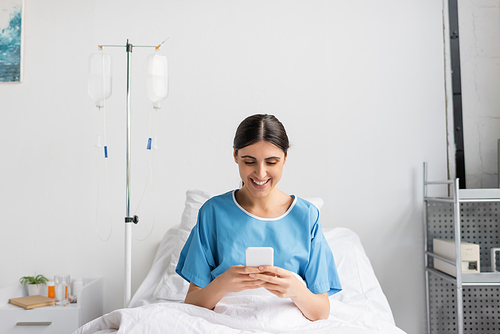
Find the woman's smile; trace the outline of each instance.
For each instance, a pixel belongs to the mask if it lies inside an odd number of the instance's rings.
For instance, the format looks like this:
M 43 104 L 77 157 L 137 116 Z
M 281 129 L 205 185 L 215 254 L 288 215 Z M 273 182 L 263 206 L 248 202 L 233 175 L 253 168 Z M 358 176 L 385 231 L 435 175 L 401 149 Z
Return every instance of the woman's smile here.
M 253 178 L 250 178 L 252 182 L 254 185 L 254 186 L 258 187 L 262 187 L 262 188 L 266 186 L 270 179 L 265 180 L 263 181 L 259 181 Z

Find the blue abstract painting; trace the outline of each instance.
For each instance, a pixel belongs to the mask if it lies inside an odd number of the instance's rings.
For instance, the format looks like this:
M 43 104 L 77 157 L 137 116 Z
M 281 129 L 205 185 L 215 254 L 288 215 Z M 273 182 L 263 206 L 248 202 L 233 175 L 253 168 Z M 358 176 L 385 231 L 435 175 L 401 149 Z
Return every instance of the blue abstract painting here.
M 22 32 L 23 4 L 24 0 L 0 0 L 0 82 L 21 82 L 22 60 L 21 62 L 22 52 L 21 48 L 22 44 Z

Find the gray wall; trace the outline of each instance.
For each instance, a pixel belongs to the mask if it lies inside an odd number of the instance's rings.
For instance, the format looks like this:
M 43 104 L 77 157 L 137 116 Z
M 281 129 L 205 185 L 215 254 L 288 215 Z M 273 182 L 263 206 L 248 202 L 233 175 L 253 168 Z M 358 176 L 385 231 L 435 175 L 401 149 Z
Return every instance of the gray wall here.
M 466 179 L 467 188 L 498 188 L 498 139 L 500 139 L 500 5 L 498 1 L 481 1 L 459 0 L 459 18 L 462 85 L 464 132 Z

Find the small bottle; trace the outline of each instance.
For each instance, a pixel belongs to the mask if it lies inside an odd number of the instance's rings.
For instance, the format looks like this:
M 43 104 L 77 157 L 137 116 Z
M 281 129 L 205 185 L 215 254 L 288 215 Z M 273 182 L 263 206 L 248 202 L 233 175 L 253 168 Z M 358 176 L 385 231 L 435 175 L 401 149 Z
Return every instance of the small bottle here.
M 72 290 L 71 297 L 71 303 L 76 303 L 79 295 L 83 287 L 83 280 L 81 279 L 74 279 L 72 283 L 72 287 L 71 292 Z
M 54 281 L 50 281 L 47 283 L 48 293 L 48 297 L 51 298 L 55 298 L 55 290 Z

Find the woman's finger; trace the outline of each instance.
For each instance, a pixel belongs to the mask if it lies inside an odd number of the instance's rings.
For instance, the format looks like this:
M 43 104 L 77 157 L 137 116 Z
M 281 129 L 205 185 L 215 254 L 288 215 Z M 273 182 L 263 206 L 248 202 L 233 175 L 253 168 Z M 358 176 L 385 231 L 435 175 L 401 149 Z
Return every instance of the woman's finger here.
M 249 277 L 272 284 L 280 284 L 280 279 L 282 278 L 273 275 L 265 274 L 250 274 Z
M 286 277 L 290 276 L 290 272 L 287 270 L 279 267 L 271 266 L 260 266 L 259 269 L 262 272 L 260 273 L 268 272 L 274 274 L 274 276 L 285 277 Z
M 232 267 L 234 271 L 240 274 L 245 274 L 258 273 L 262 272 L 256 267 L 255 267 L 237 266 L 233 267 Z

